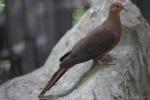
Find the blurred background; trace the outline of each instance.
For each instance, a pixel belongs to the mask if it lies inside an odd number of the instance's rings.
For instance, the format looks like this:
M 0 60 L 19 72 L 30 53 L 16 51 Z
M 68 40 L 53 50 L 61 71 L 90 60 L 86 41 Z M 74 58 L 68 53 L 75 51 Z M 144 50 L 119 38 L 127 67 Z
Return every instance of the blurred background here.
M 59 40 L 66 32 L 68 30 L 74 25 L 76 24 L 76 23 L 84 13 L 90 7 L 92 0 L 0 0 L 0 84 L 12 78 L 26 74 L 42 66 L 46 60 L 50 53 L 52 49 Z M 150 23 L 150 12 L 149 14 L 150 6 L 150 0 L 132 0 L 139 8 L 141 11 L 146 20 Z
M 0 0 L 0 75 L 1 83 L 11 78 L 18 76 L 23 75 L 32 71 L 42 66 L 49 55 L 53 47 L 57 42 L 66 32 L 68 30 L 74 25 L 89 7 L 89 6 L 88 2 L 84 2 L 87 0 L 77 0 L 71 1 L 73 0 Z

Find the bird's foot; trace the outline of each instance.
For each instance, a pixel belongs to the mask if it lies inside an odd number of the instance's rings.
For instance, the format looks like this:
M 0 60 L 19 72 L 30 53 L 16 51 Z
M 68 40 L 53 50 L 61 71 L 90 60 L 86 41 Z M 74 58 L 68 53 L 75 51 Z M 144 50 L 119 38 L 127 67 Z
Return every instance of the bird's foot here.
M 98 58 L 94 59 L 94 61 L 95 63 L 101 65 L 116 65 L 112 63 L 111 63 L 114 58 L 115 57 L 113 57 L 109 54 L 105 55 L 104 57 L 100 58 L 96 59 Z
M 115 59 L 112 55 L 108 54 L 104 56 L 100 59 L 103 61 L 106 62 L 112 62 L 113 59 Z
M 113 63 L 107 62 L 102 60 L 98 60 L 94 63 L 100 65 L 116 65 Z

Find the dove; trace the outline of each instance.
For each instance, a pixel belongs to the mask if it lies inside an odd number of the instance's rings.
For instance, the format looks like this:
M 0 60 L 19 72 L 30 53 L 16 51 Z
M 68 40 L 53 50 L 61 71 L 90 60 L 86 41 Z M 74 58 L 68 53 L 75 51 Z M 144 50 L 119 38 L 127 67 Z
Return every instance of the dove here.
M 122 27 L 120 17 L 120 12 L 123 10 L 127 11 L 126 10 L 122 3 L 118 2 L 114 2 L 110 7 L 108 16 L 104 22 L 100 25 L 89 31 L 88 35 L 87 35 L 78 41 L 69 52 L 68 52 L 59 59 L 60 60 L 60 64 L 59 68 L 48 82 L 41 92 L 38 97 L 40 97 L 44 96 L 45 93 L 52 88 L 55 84 L 65 73 L 66 72 L 75 65 L 81 63 L 85 62 L 92 59 L 102 58 L 117 45 L 120 40 L 121 36 Z

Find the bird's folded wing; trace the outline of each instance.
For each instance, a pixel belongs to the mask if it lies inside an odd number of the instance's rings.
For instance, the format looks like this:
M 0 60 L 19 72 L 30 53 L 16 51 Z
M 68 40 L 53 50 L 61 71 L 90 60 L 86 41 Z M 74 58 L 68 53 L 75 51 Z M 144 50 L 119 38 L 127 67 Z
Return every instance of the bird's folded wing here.
M 72 58 L 79 60 L 81 61 L 79 62 L 83 62 L 91 59 L 108 51 L 111 49 L 114 43 L 115 39 L 114 33 L 110 31 L 106 30 L 102 30 L 95 32 L 91 34 L 90 34 L 79 41 L 73 48 L 71 54 Z

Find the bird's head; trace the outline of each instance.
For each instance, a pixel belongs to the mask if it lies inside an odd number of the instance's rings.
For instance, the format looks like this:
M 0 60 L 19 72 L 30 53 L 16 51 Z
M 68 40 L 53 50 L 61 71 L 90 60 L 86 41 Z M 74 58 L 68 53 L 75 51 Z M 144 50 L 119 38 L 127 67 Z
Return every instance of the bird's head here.
M 116 2 L 112 4 L 110 8 L 110 13 L 118 13 L 123 10 L 127 11 L 123 5 L 122 3 Z

